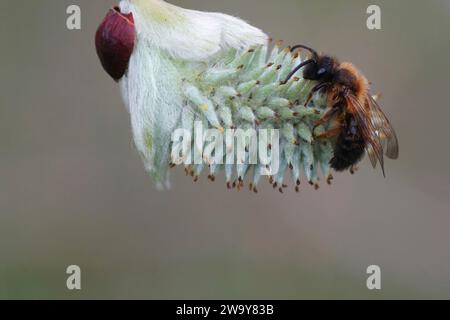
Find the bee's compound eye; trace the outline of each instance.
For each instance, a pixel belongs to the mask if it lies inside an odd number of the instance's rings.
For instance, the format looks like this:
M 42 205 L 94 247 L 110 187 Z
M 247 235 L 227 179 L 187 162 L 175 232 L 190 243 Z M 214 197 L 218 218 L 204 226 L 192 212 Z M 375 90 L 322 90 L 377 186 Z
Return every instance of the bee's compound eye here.
M 320 68 L 317 73 L 318 76 L 322 76 L 327 72 L 326 68 Z
M 312 63 L 307 65 L 306 65 L 303 71 L 303 78 L 309 80 L 318 80 L 319 77 L 317 73 L 317 63 Z

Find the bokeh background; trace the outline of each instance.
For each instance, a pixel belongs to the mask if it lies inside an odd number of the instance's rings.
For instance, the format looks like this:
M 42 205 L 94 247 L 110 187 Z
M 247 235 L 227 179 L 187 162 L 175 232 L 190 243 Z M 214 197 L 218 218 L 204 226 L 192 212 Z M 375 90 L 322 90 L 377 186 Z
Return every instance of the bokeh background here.
M 267 31 L 275 39 L 284 39 L 288 44 L 305 43 L 358 65 L 383 95 L 382 105 L 398 131 L 402 154 L 398 161 L 387 161 L 387 180 L 365 160 L 356 176 L 338 174 L 332 187 L 324 186 L 318 192 L 304 185 L 300 194 L 290 191 L 281 196 L 263 183 L 259 195 L 226 191 L 223 177 L 216 183 L 207 182 L 205 177 L 195 185 L 179 168 L 172 177 L 173 189 L 167 192 L 157 192 L 145 172 L 132 143 L 129 117 L 120 99 L 118 87 L 102 70 L 95 54 L 93 38 L 97 26 L 114 0 L 16 0 L 3 3 L 0 13 L 1 61 L 0 93 L 0 298 L 64 299 L 97 298 L 153 299 L 242 298 L 292 299 L 307 298 L 389 298 L 450 298 L 450 131 L 449 78 L 450 36 L 450 2 L 446 0 L 346 1 L 179 0 L 170 2 L 189 8 L 223 12 L 239 16 Z M 71 292 L 66 289 L 66 267 L 73 263 L 82 267 L 82 291 Z M 66 30 L 66 7 L 76 3 L 82 8 L 82 31 Z M 366 9 L 371 3 L 382 7 L 382 31 L 369 31 L 366 27 Z M 382 267 L 382 291 L 369 291 L 366 287 L 366 267 L 373 264 Z

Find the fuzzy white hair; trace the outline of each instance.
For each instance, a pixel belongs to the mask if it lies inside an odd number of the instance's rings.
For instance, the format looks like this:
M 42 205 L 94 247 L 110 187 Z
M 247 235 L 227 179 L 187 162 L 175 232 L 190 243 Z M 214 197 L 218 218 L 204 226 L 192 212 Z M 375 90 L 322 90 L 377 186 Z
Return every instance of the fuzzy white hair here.
M 181 86 L 182 79 L 200 73 L 218 58 L 230 49 L 244 50 L 257 45 L 267 45 L 268 36 L 260 30 L 237 18 L 219 13 L 210 13 L 184 9 L 159 0 L 122 0 L 120 4 L 123 13 L 133 13 L 137 35 L 136 44 L 129 65 L 127 74 L 120 82 L 123 99 L 130 113 L 135 144 L 143 159 L 146 169 L 159 187 L 168 187 L 169 143 L 180 117 L 182 105 Z
M 145 38 L 153 45 L 164 50 L 174 58 L 192 61 L 204 61 L 210 59 L 222 51 L 230 48 L 245 49 L 255 45 L 263 45 L 267 43 L 267 35 L 260 30 L 237 18 L 221 13 L 211 13 L 185 9 L 172 5 L 161 0 L 123 0 L 121 5 L 124 10 L 132 11 L 135 16 L 137 31 L 140 37 Z

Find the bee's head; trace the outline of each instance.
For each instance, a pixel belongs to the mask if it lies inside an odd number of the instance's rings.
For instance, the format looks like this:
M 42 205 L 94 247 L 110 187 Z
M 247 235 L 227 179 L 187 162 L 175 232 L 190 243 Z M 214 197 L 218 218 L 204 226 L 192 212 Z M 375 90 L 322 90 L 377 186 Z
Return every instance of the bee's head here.
M 331 79 L 333 75 L 337 63 L 335 59 L 331 57 L 326 55 L 322 56 L 317 55 L 311 59 L 315 61 L 305 66 L 303 73 L 303 77 L 308 80 L 319 81 L 327 81 Z

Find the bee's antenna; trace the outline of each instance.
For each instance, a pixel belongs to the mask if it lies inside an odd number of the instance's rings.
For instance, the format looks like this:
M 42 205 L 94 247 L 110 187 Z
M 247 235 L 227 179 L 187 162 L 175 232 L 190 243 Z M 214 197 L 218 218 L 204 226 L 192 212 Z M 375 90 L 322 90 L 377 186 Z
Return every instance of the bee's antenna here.
M 318 55 L 317 51 L 316 51 L 313 49 L 309 47 L 302 45 L 296 45 L 291 48 L 291 52 L 293 52 L 298 49 L 301 48 L 306 50 L 313 54 L 315 60 L 318 60 L 319 55 Z
M 302 68 L 307 65 L 312 63 L 316 63 L 317 62 L 313 59 L 310 59 L 303 62 L 292 70 L 287 77 L 283 83 L 287 83 L 292 77 L 292 76 Z

